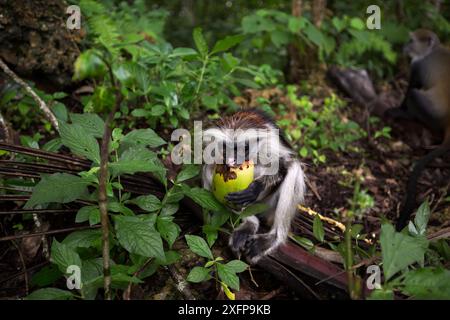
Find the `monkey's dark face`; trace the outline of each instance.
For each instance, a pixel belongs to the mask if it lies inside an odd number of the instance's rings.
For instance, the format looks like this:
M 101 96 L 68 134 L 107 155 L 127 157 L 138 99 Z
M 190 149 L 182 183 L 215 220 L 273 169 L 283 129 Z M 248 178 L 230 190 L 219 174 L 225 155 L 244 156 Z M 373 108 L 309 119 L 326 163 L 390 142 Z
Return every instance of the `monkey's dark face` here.
M 250 144 L 248 140 L 244 142 L 223 142 L 221 146 L 221 153 L 223 157 L 224 164 L 230 167 L 235 167 L 239 166 L 246 161 L 250 160 Z

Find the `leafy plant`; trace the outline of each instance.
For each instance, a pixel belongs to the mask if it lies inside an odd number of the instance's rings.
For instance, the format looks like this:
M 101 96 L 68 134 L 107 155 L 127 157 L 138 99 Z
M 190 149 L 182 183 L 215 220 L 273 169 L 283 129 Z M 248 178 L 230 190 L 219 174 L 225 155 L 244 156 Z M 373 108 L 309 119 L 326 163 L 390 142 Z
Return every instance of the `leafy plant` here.
M 214 258 L 209 246 L 204 239 L 198 236 L 190 235 L 185 235 L 186 241 L 191 251 L 202 257 L 206 258 L 207 260 L 206 264 L 202 267 L 198 266 L 193 268 L 190 272 L 187 278 L 188 281 L 196 283 L 206 281 L 212 278 L 221 286 L 224 292 L 230 300 L 234 300 L 235 296 L 229 288 L 236 290 L 239 290 L 239 278 L 236 274 L 246 270 L 248 266 L 247 264 L 239 260 L 232 260 L 226 263 L 223 263 L 223 258 L 219 257 Z

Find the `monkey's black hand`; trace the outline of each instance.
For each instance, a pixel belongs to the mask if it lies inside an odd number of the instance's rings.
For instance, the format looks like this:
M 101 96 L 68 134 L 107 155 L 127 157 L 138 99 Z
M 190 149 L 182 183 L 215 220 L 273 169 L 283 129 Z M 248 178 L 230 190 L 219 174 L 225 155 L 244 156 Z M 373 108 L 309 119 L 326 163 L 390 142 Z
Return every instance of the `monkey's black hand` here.
M 254 231 L 249 228 L 244 228 L 239 230 L 235 230 L 232 234 L 229 241 L 229 246 L 233 253 L 239 258 L 240 258 L 243 253 L 246 246 L 247 241 L 255 234 L 255 231 Z
M 249 186 L 248 188 L 242 191 L 230 193 L 226 196 L 226 200 L 236 205 L 243 206 L 247 205 L 255 201 L 257 201 L 256 200 L 263 189 L 263 184 L 259 181 L 253 181 Z
M 245 246 L 244 253 L 247 260 L 250 264 L 255 264 L 261 258 L 277 247 L 276 242 L 276 235 L 271 233 L 267 233 L 263 234 L 257 234 L 253 235 L 246 241 Z

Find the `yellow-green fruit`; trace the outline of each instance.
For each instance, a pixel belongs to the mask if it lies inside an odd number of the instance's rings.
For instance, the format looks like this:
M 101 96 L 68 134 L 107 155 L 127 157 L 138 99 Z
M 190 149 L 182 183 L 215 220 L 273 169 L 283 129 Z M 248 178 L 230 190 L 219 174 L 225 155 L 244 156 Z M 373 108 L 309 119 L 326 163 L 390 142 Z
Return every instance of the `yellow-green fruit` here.
M 212 189 L 214 195 L 218 201 L 224 204 L 231 206 L 224 197 L 230 193 L 241 191 L 246 189 L 250 185 L 254 178 L 254 164 L 250 161 L 246 161 L 241 166 L 234 168 L 228 168 L 229 171 L 223 172 L 216 167 L 216 170 L 213 178 Z M 223 166 L 220 167 L 222 170 Z

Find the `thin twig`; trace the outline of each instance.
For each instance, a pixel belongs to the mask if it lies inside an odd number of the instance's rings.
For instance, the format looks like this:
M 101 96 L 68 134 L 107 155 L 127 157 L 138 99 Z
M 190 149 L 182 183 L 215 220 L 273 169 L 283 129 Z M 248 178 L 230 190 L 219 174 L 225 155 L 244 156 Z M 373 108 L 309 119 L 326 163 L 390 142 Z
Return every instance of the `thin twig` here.
M 18 251 L 19 255 L 23 267 L 25 286 L 25 292 L 27 296 L 29 293 L 29 286 L 27 270 L 26 264 L 22 253 L 19 247 L 16 243 L 15 240 L 11 240 L 11 241 L 13 245 L 16 249 Z
M 50 122 L 55 129 L 59 131 L 59 127 L 58 122 L 55 116 L 51 111 L 44 101 L 38 96 L 28 84 L 19 77 L 5 64 L 0 57 L 0 68 L 8 75 L 17 83 L 24 88 L 37 104 L 46 117 Z

